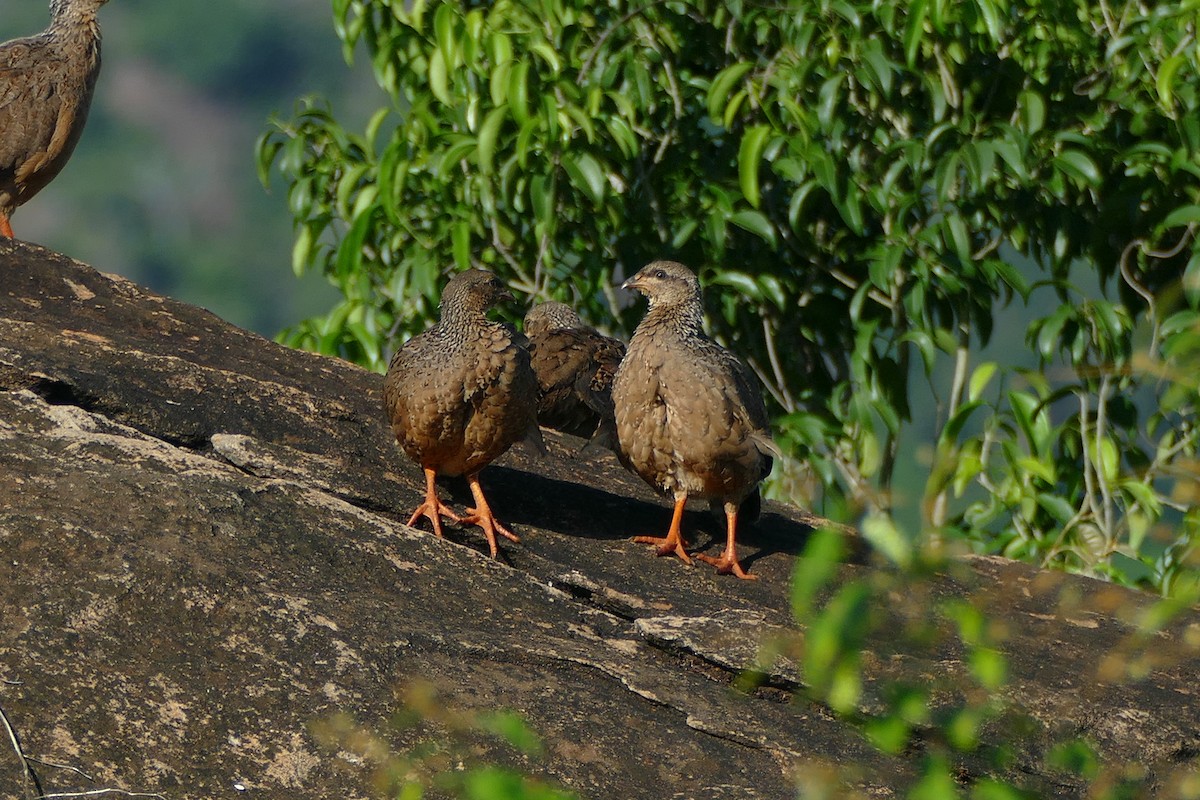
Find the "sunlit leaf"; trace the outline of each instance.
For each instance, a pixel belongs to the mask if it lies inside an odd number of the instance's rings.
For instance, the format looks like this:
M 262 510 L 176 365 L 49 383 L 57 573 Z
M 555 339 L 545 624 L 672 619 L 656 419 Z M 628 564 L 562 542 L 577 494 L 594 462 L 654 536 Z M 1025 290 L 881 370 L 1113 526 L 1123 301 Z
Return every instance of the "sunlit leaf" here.
M 772 132 L 770 126 L 760 125 L 748 129 L 744 134 L 739 149 L 738 162 L 740 186 L 743 194 L 752 207 L 756 208 L 760 207 L 759 174 L 764 148 Z

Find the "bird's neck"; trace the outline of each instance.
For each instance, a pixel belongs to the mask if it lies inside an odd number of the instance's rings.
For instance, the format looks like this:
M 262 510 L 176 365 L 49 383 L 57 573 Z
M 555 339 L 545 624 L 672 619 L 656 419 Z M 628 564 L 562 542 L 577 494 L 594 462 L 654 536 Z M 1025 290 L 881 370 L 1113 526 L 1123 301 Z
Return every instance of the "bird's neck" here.
M 446 308 L 442 309 L 441 321 L 444 326 L 454 328 L 469 326 L 485 325 L 490 321 L 487 317 L 487 309 L 480 309 L 467 306 Z
M 687 303 L 655 304 L 649 309 L 645 318 L 644 323 L 647 328 L 673 332 L 685 337 L 704 336 L 703 323 L 703 310 L 699 302 L 685 302 Z
M 98 47 L 101 34 L 94 7 L 83 8 L 75 4 L 64 3 L 52 5 L 52 18 L 49 32 L 58 39 L 83 46 L 94 45 Z

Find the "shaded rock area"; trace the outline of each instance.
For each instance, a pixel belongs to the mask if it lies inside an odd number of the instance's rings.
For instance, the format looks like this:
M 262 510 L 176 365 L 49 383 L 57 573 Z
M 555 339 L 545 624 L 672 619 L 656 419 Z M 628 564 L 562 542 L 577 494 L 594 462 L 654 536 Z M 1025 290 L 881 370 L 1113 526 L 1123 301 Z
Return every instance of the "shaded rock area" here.
M 28 756 L 77 767 L 93 777 L 34 763 L 44 793 L 116 787 L 176 798 L 363 798 L 373 796 L 369 767 L 355 753 L 317 742 L 313 725 L 345 711 L 404 751 L 417 733 L 386 725 L 398 707 L 397 690 L 420 679 L 457 709 L 513 709 L 545 741 L 537 759 L 483 740 L 475 754 L 564 785 L 586 798 L 783 798 L 793 796 L 807 770 L 835 766 L 849 788 L 876 797 L 902 796 L 917 774 L 922 742 L 897 757 L 875 751 L 854 727 L 803 696 L 803 677 L 787 658 L 772 662 L 759 689 L 735 689 L 738 673 L 756 665 L 761 642 L 802 636 L 790 613 L 790 577 L 816 516 L 773 502 L 739 540 L 744 565 L 761 580 L 742 582 L 653 555 L 629 536 L 666 530 L 669 508 L 607 455 L 578 456 L 581 441 L 547 432 L 547 458 L 517 449 L 482 474 L 493 508 L 523 539 L 502 544 L 502 561 L 487 559 L 479 532 L 450 526 L 446 541 L 402 524 L 421 497 L 422 476 L 397 448 L 381 414 L 381 377 L 339 361 L 289 350 L 192 308 L 39 248 L 0 242 L 0 704 Z M 1165 798 L 1200 758 L 1200 614 L 1188 613 L 1148 635 L 1135 624 L 1155 598 L 997 558 L 974 558 L 933 582 L 930 597 L 968 599 L 998 618 L 1010 667 L 1005 697 L 1026 731 L 1001 776 L 1043 796 L 1085 797 L 1084 780 L 1046 767 L 1044 751 L 1062 736 L 1086 736 L 1112 763 L 1136 760 Z M 970 688 L 965 653 L 948 638 L 924 649 L 875 636 L 864 655 L 863 715 L 879 710 L 887 681 L 948 685 L 945 704 Z M 16 752 L 0 734 L 0 797 L 27 796 Z M 684 521 L 695 545 L 715 554 L 722 543 L 720 523 L 699 509 Z M 843 579 L 880 570 L 860 548 Z M 959 771 L 965 784 L 989 769 L 966 756 Z M 447 495 L 458 508 L 467 506 L 466 485 L 450 481 Z

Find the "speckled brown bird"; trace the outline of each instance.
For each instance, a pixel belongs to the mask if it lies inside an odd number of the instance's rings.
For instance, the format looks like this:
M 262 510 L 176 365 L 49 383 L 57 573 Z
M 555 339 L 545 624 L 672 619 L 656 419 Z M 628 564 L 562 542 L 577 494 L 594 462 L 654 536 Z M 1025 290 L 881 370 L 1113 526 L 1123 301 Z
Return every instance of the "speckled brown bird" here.
M 0 45 L 0 236 L 13 238 L 10 219 L 16 208 L 26 202 L 55 178 L 69 159 L 83 131 L 100 67 L 100 31 L 95 13 L 108 0 L 50 0 L 51 24 L 39 35 L 12 40 Z
M 742 569 L 736 554 L 736 534 L 740 505 L 748 499 L 757 500 L 758 484 L 768 475 L 779 450 L 770 438 L 768 418 L 759 388 L 746 366 L 705 334 L 702 325 L 703 310 L 700 285 L 693 271 L 673 261 L 653 261 L 622 285 L 642 293 L 649 299 L 649 311 L 637 328 L 615 378 L 613 391 L 620 460 L 659 492 L 674 499 L 674 514 L 666 537 L 636 537 L 634 541 L 657 545 L 659 556 L 673 554 L 691 564 L 680 525 L 688 497 L 699 497 L 723 504 L 727 527 L 727 543 L 720 557 L 696 554 L 696 558 L 715 566 L 719 573 L 754 579 Z M 753 501 L 746 508 L 758 508 Z
M 530 342 L 531 362 L 539 384 L 538 419 L 542 426 L 589 439 L 589 444 L 615 449 L 616 441 L 611 388 L 613 379 L 626 349 L 623 342 L 603 335 L 586 325 L 574 310 L 561 302 L 546 302 L 533 307 L 524 318 L 524 331 Z
M 431 521 L 435 534 L 442 537 L 441 517 L 483 528 L 493 559 L 498 555 L 496 533 L 515 541 L 520 539 L 494 518 L 479 482 L 479 472 L 517 441 L 528 438 L 538 447 L 542 446 L 536 418 L 537 385 L 523 336 L 506 324 L 489 320 L 486 313 L 495 305 L 513 298 L 496 276 L 482 270 L 469 270 L 452 277 L 441 294 L 441 318 L 435 326 L 409 340 L 391 359 L 383 388 L 384 408 L 403 451 L 423 468 L 426 480 L 426 498 L 411 515 L 409 526 L 423 516 Z M 476 505 L 461 518 L 439 500 L 434 479 L 439 475 L 465 475 Z

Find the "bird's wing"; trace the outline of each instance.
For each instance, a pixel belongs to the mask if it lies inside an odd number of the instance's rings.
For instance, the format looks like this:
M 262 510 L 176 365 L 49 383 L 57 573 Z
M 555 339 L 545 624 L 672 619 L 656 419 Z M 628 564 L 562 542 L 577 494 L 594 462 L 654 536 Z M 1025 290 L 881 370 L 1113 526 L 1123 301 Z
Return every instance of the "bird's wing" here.
M 36 38 L 11 41 L 0 48 L 0 171 L 21 171 L 15 178 L 22 182 L 28 173 L 41 167 L 44 159 L 34 157 L 40 152 L 49 152 L 49 145 L 61 123 L 61 99 L 55 91 L 53 77 L 61 68 L 61 59 L 55 56 Z

